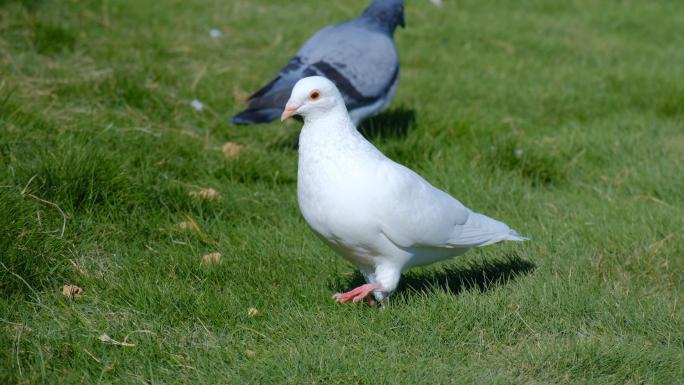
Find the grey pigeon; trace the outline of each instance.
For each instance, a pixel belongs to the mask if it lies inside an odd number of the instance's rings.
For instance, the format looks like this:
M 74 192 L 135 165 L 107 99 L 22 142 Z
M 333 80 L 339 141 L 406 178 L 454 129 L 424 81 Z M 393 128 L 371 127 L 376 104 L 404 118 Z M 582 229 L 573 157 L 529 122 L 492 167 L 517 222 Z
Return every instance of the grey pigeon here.
M 403 0 L 374 0 L 361 16 L 341 24 L 325 27 L 310 38 L 291 60 L 286 64 L 270 82 L 247 99 L 247 109 L 230 118 L 233 124 L 245 124 L 268 123 L 279 118 L 295 84 L 302 78 L 316 75 L 326 77 L 336 85 L 343 97 L 351 118 L 356 125 L 387 107 L 396 94 L 399 76 L 399 60 L 393 37 L 397 25 L 404 27 L 404 9 Z

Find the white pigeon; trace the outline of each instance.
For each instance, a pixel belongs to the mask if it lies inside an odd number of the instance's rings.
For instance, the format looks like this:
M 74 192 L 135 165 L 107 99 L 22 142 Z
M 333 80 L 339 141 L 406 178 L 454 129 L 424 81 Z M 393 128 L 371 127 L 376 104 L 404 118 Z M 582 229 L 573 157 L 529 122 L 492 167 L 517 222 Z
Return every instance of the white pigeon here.
M 299 155 L 297 189 L 299 207 L 307 223 L 322 240 L 359 269 L 367 283 L 348 292 L 335 294 L 337 302 L 360 301 L 372 294 L 379 303 L 396 289 L 402 272 L 411 267 L 428 264 L 462 254 L 469 248 L 484 246 L 507 240 L 522 241 L 526 239 L 501 222 L 470 210 L 448 194 L 434 187 L 413 171 L 387 158 L 357 131 L 347 111 L 342 96 L 334 84 L 324 77 L 314 76 L 301 79 L 296 84 L 281 116 L 281 121 L 298 114 L 305 120 L 299 139 Z

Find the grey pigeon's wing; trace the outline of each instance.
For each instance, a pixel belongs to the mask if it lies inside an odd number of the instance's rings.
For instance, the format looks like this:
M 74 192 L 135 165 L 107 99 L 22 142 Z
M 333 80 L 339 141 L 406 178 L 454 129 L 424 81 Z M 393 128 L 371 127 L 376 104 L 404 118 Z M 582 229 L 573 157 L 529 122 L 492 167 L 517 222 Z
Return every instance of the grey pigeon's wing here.
M 308 64 L 310 70 L 333 81 L 344 97 L 347 107 L 350 111 L 363 106 L 371 104 L 384 97 L 389 93 L 399 74 L 399 64 L 398 55 L 391 36 L 385 33 L 369 30 L 354 20 L 349 22 L 322 30 L 309 40 L 297 54 Z
M 298 80 L 308 75 L 304 75 L 306 68 L 300 57 L 294 56 L 279 72 L 270 82 L 248 98 L 247 102 L 248 108 L 231 118 L 232 123 L 237 124 L 267 123 L 275 120 L 279 118 L 290 96 L 292 89 Z
M 279 71 L 278 75 L 267 84 L 248 98 L 249 107 L 264 107 L 272 105 L 285 105 L 290 95 L 291 90 L 299 79 L 303 68 L 300 57 L 294 56 L 285 67 Z
M 348 110 L 352 110 L 375 104 L 385 106 L 389 95 L 398 77 L 399 66 L 398 57 L 392 38 L 386 34 L 369 30 L 352 21 L 338 25 L 327 27 L 316 33 L 278 73 L 271 81 L 248 99 L 248 108 L 231 119 L 233 123 L 242 124 L 269 122 L 278 118 L 284 107 L 296 82 L 304 77 L 317 75 L 326 77 L 335 83 L 345 99 Z

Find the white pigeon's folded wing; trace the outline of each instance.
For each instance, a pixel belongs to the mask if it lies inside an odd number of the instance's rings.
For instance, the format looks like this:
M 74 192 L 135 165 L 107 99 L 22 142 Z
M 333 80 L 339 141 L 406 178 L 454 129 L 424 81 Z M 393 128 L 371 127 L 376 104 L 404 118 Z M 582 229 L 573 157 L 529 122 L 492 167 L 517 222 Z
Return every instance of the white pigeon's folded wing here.
M 464 225 L 456 227 L 452 238 L 448 239 L 448 244 L 453 247 L 464 248 L 479 247 L 488 245 L 503 241 L 522 241 L 526 239 L 510 228 L 506 224 L 494 219 L 478 213 L 470 211 L 468 219 Z
M 509 228 L 506 224 L 470 210 L 448 194 L 434 187 L 414 172 L 393 162 L 393 167 L 384 167 L 383 177 L 386 184 L 377 205 L 379 209 L 382 231 L 392 242 L 402 247 L 421 247 L 468 248 L 488 245 L 505 240 L 525 240 Z
M 430 246 L 435 247 L 448 247 L 449 240 L 453 238 L 454 229 L 466 224 L 470 211 L 465 206 L 444 192 L 435 188 L 421 177 L 409 169 L 388 160 L 379 168 L 378 181 L 382 187 L 378 193 L 375 204 L 381 224 L 381 230 L 392 242 L 402 247 Z

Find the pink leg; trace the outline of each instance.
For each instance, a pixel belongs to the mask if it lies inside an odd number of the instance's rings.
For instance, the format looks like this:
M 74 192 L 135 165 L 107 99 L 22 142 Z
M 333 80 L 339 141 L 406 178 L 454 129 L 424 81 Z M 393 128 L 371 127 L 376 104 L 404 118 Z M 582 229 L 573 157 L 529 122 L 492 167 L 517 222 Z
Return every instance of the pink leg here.
M 337 302 L 344 303 L 351 301 L 353 302 L 357 302 L 362 300 L 368 296 L 375 290 L 382 289 L 382 285 L 378 283 L 368 283 L 353 289 L 347 292 L 343 293 L 336 293 L 333 297 Z M 374 302 L 372 298 L 370 302 Z

